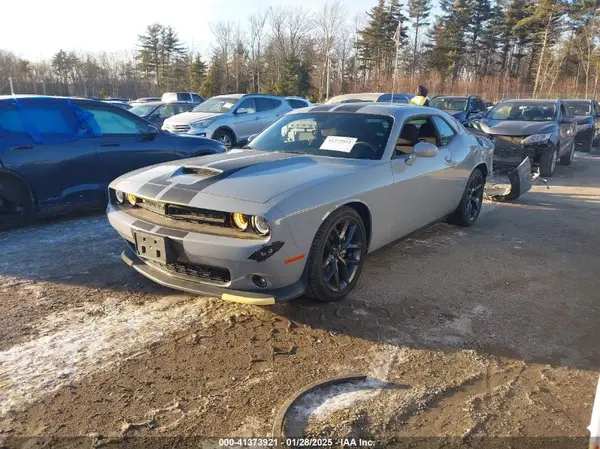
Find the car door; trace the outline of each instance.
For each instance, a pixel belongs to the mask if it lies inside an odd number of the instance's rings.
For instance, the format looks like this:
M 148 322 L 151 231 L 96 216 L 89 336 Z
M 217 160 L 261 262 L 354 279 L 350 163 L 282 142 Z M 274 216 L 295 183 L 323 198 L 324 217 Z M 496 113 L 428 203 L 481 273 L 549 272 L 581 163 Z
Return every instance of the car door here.
M 21 98 L 3 102 L 0 108 L 0 159 L 5 169 L 18 173 L 28 182 L 41 209 L 69 206 L 81 206 L 104 201 L 105 186 L 99 186 L 99 176 L 95 170 L 98 163 L 98 156 L 93 144 L 79 134 L 81 125 L 72 107 L 66 99 L 58 98 L 32 98 Z
M 392 239 L 400 238 L 415 230 L 441 218 L 449 213 L 449 205 L 451 194 L 446 191 L 448 184 L 451 156 L 447 147 L 438 148 L 438 154 L 434 157 L 415 157 L 413 153 L 414 145 L 420 141 L 436 144 L 440 141 L 431 115 L 419 115 L 408 118 L 404 123 L 401 132 L 396 138 L 397 142 L 404 145 L 397 145 L 395 153 L 391 161 L 393 176 L 393 187 L 394 203 L 396 207 L 396 219 L 392 233 Z
M 558 119 L 559 139 L 560 144 L 559 153 L 559 157 L 569 152 L 576 134 L 576 122 L 575 118 L 569 115 L 563 103 L 559 103 L 559 110 Z
M 99 157 L 99 163 L 98 170 L 103 173 L 103 181 L 105 185 L 124 173 L 143 167 L 175 159 L 175 153 L 170 139 L 167 139 L 161 132 L 153 132 L 148 124 L 133 114 L 110 106 L 93 103 L 84 103 L 82 108 L 93 114 L 93 125 L 97 132 L 98 136 L 92 139 Z
M 277 108 L 281 105 L 281 101 L 269 98 L 256 98 L 257 110 L 261 121 L 260 128 L 256 132 L 258 133 L 269 126 L 279 118 L 282 114 L 277 114 Z
M 258 133 L 262 130 L 261 125 L 260 117 L 257 111 L 257 107 L 254 98 L 245 98 L 240 103 L 233 115 L 233 125 L 232 127 L 236 135 L 237 142 L 245 140 L 250 136 Z

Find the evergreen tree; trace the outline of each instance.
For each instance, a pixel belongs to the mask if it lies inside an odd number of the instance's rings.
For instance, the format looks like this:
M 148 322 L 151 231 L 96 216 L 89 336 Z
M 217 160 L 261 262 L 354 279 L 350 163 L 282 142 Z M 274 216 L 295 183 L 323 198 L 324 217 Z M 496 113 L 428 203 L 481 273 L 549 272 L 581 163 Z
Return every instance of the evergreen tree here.
M 142 69 L 148 74 L 153 73 L 157 85 L 160 90 L 161 84 L 160 72 L 161 64 L 161 38 L 163 31 L 163 26 L 157 23 L 148 26 L 145 34 L 138 36 L 138 38 L 140 49 L 138 56 Z
M 418 63 L 417 56 L 419 49 L 419 33 L 423 27 L 430 26 L 428 21 L 432 7 L 431 0 L 408 0 L 408 10 L 412 29 L 414 33 L 413 50 L 413 54 L 411 68 L 411 73 L 414 74 Z
M 456 80 L 463 66 L 467 48 L 466 41 L 466 34 L 470 23 L 469 8 L 469 2 L 466 0 L 441 0 L 440 7 L 444 13 L 438 20 L 434 29 L 434 44 L 431 62 L 434 68 L 444 75 L 450 76 L 452 81 Z
M 207 75 L 207 66 L 198 53 L 193 59 L 193 61 L 190 65 L 189 69 L 190 73 L 190 87 L 192 91 L 197 92 L 201 90 Z

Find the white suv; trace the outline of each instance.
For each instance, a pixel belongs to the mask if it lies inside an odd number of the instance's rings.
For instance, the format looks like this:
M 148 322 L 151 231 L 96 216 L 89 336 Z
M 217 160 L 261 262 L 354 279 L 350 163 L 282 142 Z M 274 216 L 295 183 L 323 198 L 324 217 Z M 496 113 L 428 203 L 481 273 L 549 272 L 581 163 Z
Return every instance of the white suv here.
M 166 103 L 175 102 L 183 102 L 195 104 L 200 104 L 205 100 L 199 95 L 194 93 L 186 92 L 166 92 L 161 96 L 161 101 Z
M 212 97 L 189 112 L 184 113 L 173 116 L 164 121 L 162 129 L 168 132 L 184 133 L 218 140 L 228 148 L 247 142 L 248 138 L 260 132 L 293 108 L 281 97 L 259 94 L 231 94 Z

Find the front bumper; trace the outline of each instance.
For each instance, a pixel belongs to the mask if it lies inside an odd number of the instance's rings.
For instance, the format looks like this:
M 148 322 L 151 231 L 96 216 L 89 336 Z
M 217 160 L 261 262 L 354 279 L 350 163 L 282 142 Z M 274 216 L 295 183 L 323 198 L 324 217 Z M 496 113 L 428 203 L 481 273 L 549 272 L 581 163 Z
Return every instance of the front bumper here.
M 304 281 L 305 254 L 297 247 L 287 225 L 278 225 L 271 239 L 243 239 L 182 230 L 181 226 L 177 229 L 168 225 L 164 220 L 153 222 L 135 217 L 109 204 L 107 211 L 108 220 L 112 226 L 128 243 L 130 248 L 126 251 L 124 260 L 140 273 L 160 284 L 180 290 L 232 300 L 237 297 L 238 302 L 263 303 L 288 300 L 302 295 L 306 288 Z M 139 259 L 135 253 L 135 236 L 137 232 L 163 237 L 168 242 L 174 261 L 166 265 Z M 265 288 L 258 287 L 253 280 L 253 276 L 261 276 L 266 282 Z M 258 259 L 253 257 L 270 248 L 275 250 L 272 254 Z M 242 301 L 240 297 L 251 298 Z M 280 246 L 274 249 L 277 242 Z
M 122 260 L 128 265 L 144 276 L 157 283 L 166 287 L 191 293 L 219 298 L 228 301 L 256 305 L 272 305 L 276 303 L 296 298 L 302 295 L 306 289 L 304 283 L 300 281 L 287 287 L 281 288 L 260 293 L 235 290 L 231 289 L 203 284 L 180 278 L 174 277 L 163 271 L 149 265 L 137 256 L 132 249 L 126 249 L 121 256 Z
M 548 142 L 530 145 L 524 145 L 521 143 L 522 137 L 491 136 L 495 145 L 494 154 L 494 167 L 505 169 L 517 168 L 526 158 L 530 158 L 533 164 L 538 163 L 542 155 L 548 151 L 552 151 L 555 147 L 552 142 Z

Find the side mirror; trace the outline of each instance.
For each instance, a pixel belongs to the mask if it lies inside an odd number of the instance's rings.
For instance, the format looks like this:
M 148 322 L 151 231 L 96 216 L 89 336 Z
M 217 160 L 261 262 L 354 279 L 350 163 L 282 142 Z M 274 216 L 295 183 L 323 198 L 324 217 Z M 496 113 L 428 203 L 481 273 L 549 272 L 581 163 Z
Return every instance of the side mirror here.
M 438 152 L 438 147 L 432 143 L 426 142 L 418 142 L 414 147 L 413 154 L 417 157 L 425 157 L 429 158 L 437 156 Z
M 238 114 L 246 114 L 248 113 L 248 109 L 246 108 L 238 108 L 235 113 Z
M 249 136 L 247 140 L 247 143 L 249 143 L 253 141 L 257 136 L 259 134 L 254 134 L 250 136 Z
M 596 115 L 596 117 L 600 117 L 600 112 L 597 112 Z
M 575 118 L 571 117 L 562 117 L 562 118 L 560 122 L 566 124 L 570 124 L 574 122 L 575 120 Z

